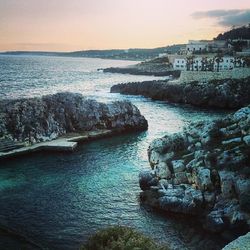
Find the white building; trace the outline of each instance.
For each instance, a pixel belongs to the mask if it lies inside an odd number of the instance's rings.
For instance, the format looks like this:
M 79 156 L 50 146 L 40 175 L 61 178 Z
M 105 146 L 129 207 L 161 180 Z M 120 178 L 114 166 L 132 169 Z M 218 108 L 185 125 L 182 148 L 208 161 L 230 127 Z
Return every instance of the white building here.
M 173 64 L 173 68 L 176 70 L 186 70 L 186 65 L 187 61 L 186 58 L 175 58 Z
M 160 58 L 166 57 L 168 54 L 166 53 L 159 53 L 158 56 Z
M 201 53 L 204 52 L 215 52 L 219 50 L 224 51 L 228 49 L 227 42 L 224 40 L 189 40 L 188 44 L 186 46 L 186 52 L 187 54 L 191 54 L 199 52 Z
M 214 70 L 217 71 L 218 71 L 218 67 L 219 67 L 219 71 L 228 70 L 230 70 L 234 68 L 235 66 L 235 58 L 231 56 L 225 56 L 219 60 L 218 58 L 217 62 L 215 58 L 214 66 Z M 238 66 L 238 63 L 237 64 Z
M 201 52 L 205 50 L 207 50 L 208 42 L 208 41 L 193 40 L 189 40 L 187 46 L 186 44 L 186 49 L 187 53 L 196 52 L 200 51 Z
M 208 63 L 213 62 L 213 67 L 212 67 L 214 71 L 218 71 L 230 70 L 236 67 L 242 67 L 244 62 L 243 60 L 238 58 L 238 59 L 231 56 L 225 56 L 221 58 L 211 57 L 207 57 L 207 60 L 204 60 L 204 57 L 194 57 L 188 64 L 188 60 L 186 57 L 178 58 L 175 59 L 173 64 L 173 68 L 176 70 L 185 70 L 196 71 L 207 70 L 211 70 L 211 66 L 210 68 Z

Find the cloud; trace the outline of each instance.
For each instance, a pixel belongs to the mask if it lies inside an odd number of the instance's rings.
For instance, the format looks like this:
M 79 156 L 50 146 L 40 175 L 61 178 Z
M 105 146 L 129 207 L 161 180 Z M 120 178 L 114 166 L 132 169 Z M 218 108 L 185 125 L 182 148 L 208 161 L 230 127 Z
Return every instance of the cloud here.
M 249 23 L 250 23 L 250 9 L 239 9 L 223 10 L 219 10 L 202 11 L 198 12 L 194 12 L 191 16 L 196 19 L 209 18 L 216 19 L 217 23 L 222 26 L 234 26 L 232 25 L 238 26 L 245 25 Z

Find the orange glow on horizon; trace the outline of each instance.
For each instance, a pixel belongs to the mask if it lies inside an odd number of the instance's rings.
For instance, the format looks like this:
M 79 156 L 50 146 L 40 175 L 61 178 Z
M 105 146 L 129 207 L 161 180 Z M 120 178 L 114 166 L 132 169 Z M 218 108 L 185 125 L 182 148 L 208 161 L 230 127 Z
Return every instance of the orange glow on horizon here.
M 223 26 L 218 24 L 218 18 L 203 18 L 197 19 L 192 16 L 193 12 L 219 9 L 217 10 L 249 9 L 249 0 L 240 0 L 236 1 L 228 0 L 223 0 L 219 1 L 215 0 L 203 1 L 193 0 L 187 1 L 177 0 L 173 1 L 165 0 L 68 0 L 46 0 L 42 1 L 30 0 L 0 0 L 0 51 L 19 50 L 48 51 L 71 51 L 91 49 L 103 49 L 152 48 L 181 43 L 185 43 L 190 39 L 211 39 L 219 33 L 229 29 L 229 27 Z

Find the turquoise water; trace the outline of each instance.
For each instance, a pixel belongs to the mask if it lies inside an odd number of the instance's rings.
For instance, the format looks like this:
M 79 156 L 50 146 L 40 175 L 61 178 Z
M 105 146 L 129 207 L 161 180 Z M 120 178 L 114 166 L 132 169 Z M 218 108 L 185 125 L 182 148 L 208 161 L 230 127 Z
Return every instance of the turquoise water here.
M 140 190 L 138 184 L 138 177 L 139 171 L 149 167 L 147 159 L 147 147 L 152 140 L 167 133 L 172 133 L 180 131 L 184 125 L 191 121 L 216 118 L 225 115 L 225 113 L 191 108 L 187 106 L 173 105 L 163 102 L 152 101 L 143 97 L 125 96 L 109 93 L 109 89 L 114 83 L 152 79 L 153 77 L 134 76 L 97 72 L 97 68 L 126 65 L 132 62 L 91 59 L 46 57 L 0 57 L 0 76 L 1 98 L 9 98 L 25 96 L 36 96 L 63 90 L 78 92 L 106 102 L 114 100 L 128 99 L 137 105 L 150 124 L 148 131 L 140 133 L 119 136 L 103 139 L 79 146 L 75 152 L 67 154 L 63 153 L 50 154 L 45 152 L 0 162 L 0 225 L 8 227 L 21 234 L 47 249 L 78 249 L 80 244 L 86 241 L 89 236 L 99 229 L 116 224 L 131 226 L 155 239 L 160 242 L 167 243 L 175 249 L 183 249 L 183 243 L 191 249 L 218 249 L 223 242 L 219 238 L 205 233 L 197 226 L 191 226 L 191 222 L 175 216 L 156 213 L 142 206 L 139 201 Z M 0 249 L 20 249 L 18 240 L 11 245 L 0 236 Z M 197 237 L 189 236 L 190 230 L 195 233 Z

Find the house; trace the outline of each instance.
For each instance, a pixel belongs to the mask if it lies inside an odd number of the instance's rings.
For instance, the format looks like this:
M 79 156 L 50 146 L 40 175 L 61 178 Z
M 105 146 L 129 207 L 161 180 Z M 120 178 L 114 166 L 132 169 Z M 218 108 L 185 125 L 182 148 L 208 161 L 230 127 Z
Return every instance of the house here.
M 206 51 L 207 49 L 208 41 L 198 40 L 189 40 L 187 45 L 186 46 L 186 52 L 188 53 L 193 52 L 191 53 L 196 52 L 200 51 L 198 52 Z
M 223 40 L 189 40 L 188 44 L 186 46 L 186 54 L 199 54 L 203 52 L 217 52 L 218 50 L 223 51 L 228 50 L 227 41 Z
M 175 58 L 173 62 L 173 68 L 176 70 L 186 70 L 186 65 L 187 61 L 185 57 L 181 57 L 179 58 Z
M 211 40 L 213 41 L 209 41 L 207 47 L 207 51 L 212 52 L 217 52 L 218 50 L 221 51 L 225 51 L 229 49 L 228 46 L 228 44 L 226 40 Z
M 237 59 L 231 56 L 223 56 L 225 57 L 215 59 L 214 66 L 214 71 L 217 71 L 230 70 L 232 69 L 237 65 L 235 64 Z
M 243 59 L 231 56 L 216 57 L 216 56 L 211 57 L 199 56 L 195 57 L 193 56 L 189 57 L 176 58 L 174 59 L 173 68 L 176 70 L 180 70 L 185 71 L 183 70 L 192 71 L 222 71 L 231 70 L 234 68 L 239 67 L 243 67 L 244 65 L 244 61 Z

